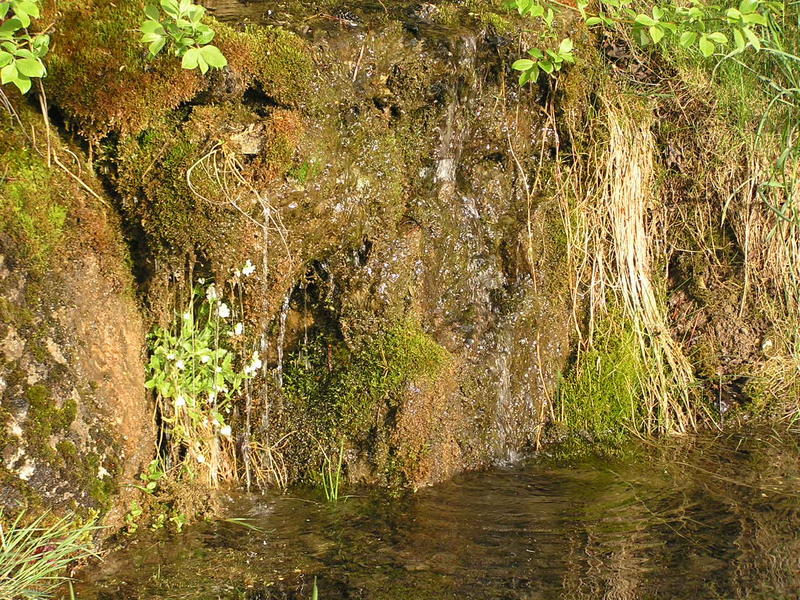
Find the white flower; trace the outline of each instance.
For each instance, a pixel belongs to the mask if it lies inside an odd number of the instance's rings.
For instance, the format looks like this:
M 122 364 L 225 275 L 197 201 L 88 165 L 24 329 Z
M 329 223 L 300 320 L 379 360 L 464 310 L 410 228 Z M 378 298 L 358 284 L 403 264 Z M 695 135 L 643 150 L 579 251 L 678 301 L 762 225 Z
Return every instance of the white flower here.
M 197 462 L 199 463 L 203 463 L 205 462 L 205 458 L 203 454 L 198 454 L 196 458 Z
M 242 274 L 246 276 L 250 276 L 251 275 L 255 272 L 256 268 L 249 259 L 248 259 L 242 269 Z
M 207 289 L 206 293 L 206 297 L 209 302 L 213 301 L 213 300 L 217 299 L 217 292 L 214 284 L 211 284 Z
M 234 328 L 233 333 L 236 336 L 241 335 L 243 332 L 243 323 L 239 322 L 238 324 L 237 322 Z
M 203 355 L 202 357 L 201 355 L 200 362 L 203 364 L 205 364 L 209 362 L 211 357 L 208 355 Z
M 252 356 L 252 361 L 250 365 L 246 366 L 244 370 L 245 374 L 250 376 L 255 374 L 257 370 L 261 368 L 263 364 L 259 357 L 258 351 L 255 351 Z
M 169 360 L 174 360 L 176 357 L 175 353 L 169 353 L 166 358 Z
M 198 283 L 202 285 L 203 284 L 205 283 L 205 279 L 203 278 L 199 278 L 198 281 Z
M 188 321 L 191 320 L 192 316 L 190 312 L 186 312 L 184 313 L 183 314 L 183 319 Z
M 177 396 L 175 400 L 175 407 L 177 408 L 185 406 L 186 402 L 184 397 L 182 396 Z
M 213 404 L 216 401 L 217 395 L 215 392 L 210 392 L 208 395 L 208 402 Z
M 220 434 L 223 436 L 229 437 L 232 433 L 231 428 L 229 425 L 224 425 L 220 430 Z
M 222 373 L 223 370 L 221 366 L 217 366 L 216 368 L 215 366 L 215 373 Z
M 181 359 L 180 359 L 176 361 L 175 365 L 177 369 L 182 370 L 185 368 L 185 364 L 183 360 Z
M 226 318 L 230 316 L 231 312 L 228 306 L 223 302 L 219 302 L 218 307 L 218 315 L 222 318 Z

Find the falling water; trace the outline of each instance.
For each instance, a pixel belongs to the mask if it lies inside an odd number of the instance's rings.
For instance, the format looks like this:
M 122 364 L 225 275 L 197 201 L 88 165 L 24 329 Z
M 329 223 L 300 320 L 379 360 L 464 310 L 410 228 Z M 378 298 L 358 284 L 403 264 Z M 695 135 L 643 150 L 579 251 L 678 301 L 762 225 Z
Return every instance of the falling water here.
M 276 377 L 279 388 L 283 387 L 283 370 L 284 348 L 286 333 L 286 324 L 290 303 L 291 292 L 284 297 L 279 316 L 279 331 L 277 341 L 277 354 Z

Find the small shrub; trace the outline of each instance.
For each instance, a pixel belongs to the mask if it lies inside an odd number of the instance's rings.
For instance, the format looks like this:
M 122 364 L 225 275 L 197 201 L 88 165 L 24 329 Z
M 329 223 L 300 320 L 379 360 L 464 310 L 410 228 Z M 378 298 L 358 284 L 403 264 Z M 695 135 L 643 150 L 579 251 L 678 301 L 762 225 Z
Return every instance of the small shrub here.
M 160 8 L 149 4 L 145 9 L 146 20 L 142 23 L 140 30 L 143 34 L 140 41 L 148 45 L 150 57 L 156 57 L 169 43 L 169 50 L 177 57 L 182 57 L 182 67 L 189 70 L 197 68 L 204 74 L 211 68 L 221 69 L 227 65 L 227 60 L 219 49 L 211 43 L 216 33 L 202 22 L 206 9 L 187 0 L 160 0 Z
M 32 35 L 28 31 L 32 19 L 40 16 L 38 0 L 0 0 L 0 84 L 14 84 L 22 94 L 28 93 L 32 85 L 32 80 L 46 76 L 46 70 L 43 60 L 49 49 L 49 36 L 44 34 Z

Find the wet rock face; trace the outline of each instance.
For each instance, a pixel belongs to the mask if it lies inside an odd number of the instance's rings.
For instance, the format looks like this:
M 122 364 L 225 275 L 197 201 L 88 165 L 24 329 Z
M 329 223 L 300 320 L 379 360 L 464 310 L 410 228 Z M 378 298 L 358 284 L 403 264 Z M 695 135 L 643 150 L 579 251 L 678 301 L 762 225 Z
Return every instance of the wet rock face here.
M 569 313 L 561 212 L 541 190 L 529 191 L 534 181 L 547 179 L 549 139 L 541 104 L 548 85 L 519 92 L 509 67 L 514 36 L 504 18 L 479 2 L 471 10 L 454 4 L 348 3 L 344 9 L 296 2 L 243 4 L 224 0 L 208 3 L 227 24 L 218 26 L 221 48 L 230 54 L 228 70 L 193 83 L 206 88 L 188 102 L 169 96 L 149 120 L 133 131 L 102 115 L 80 121 L 101 137 L 111 130 L 118 134 L 107 172 L 132 242 L 134 266 L 151 313 L 165 326 L 173 315 L 176 280 L 212 276 L 222 290 L 226 278 L 247 259 L 259 267 L 242 298 L 251 342 L 271 361 L 278 389 L 255 394 L 245 410 L 254 413 L 256 446 L 279 452 L 289 479 L 313 476 L 322 460 L 321 448 L 345 442 L 348 471 L 353 478 L 420 485 L 443 479 L 457 471 L 508 459 L 538 442 L 554 380 L 566 360 Z M 108 69 L 120 72 L 139 69 L 108 51 Z M 98 18 L 114 20 L 122 13 L 97 10 Z M 274 28 L 240 27 L 245 18 Z M 227 86 L 227 78 L 247 84 Z
M 130 276 L 123 271 L 124 255 L 113 223 L 106 220 L 100 206 L 85 206 L 86 199 L 77 199 L 67 205 L 66 235 L 74 245 L 63 248 L 60 256 L 49 256 L 47 266 L 27 261 L 24 247 L 10 235 L 0 235 L 0 456 L 0 508 L 36 507 L 75 510 L 85 515 L 93 509 L 103 513 L 111 508 L 122 483 L 131 483 L 152 452 L 154 438 L 150 412 L 143 392 L 142 323 L 131 290 Z M 78 191 L 66 188 L 65 196 Z M 110 523 L 121 515 L 112 514 Z
M 406 481 L 416 486 L 444 479 L 459 470 L 510 459 L 537 444 L 547 413 L 547 400 L 568 353 L 568 296 L 561 216 L 546 198 L 525 193 L 534 176 L 543 134 L 533 95 L 505 91 L 507 57 L 482 33 L 392 22 L 377 29 L 354 25 L 315 35 L 314 42 L 325 63 L 331 65 L 331 88 L 347 107 L 325 123 L 339 134 L 340 161 L 349 166 L 338 177 L 341 186 L 332 212 L 355 215 L 356 221 L 345 220 L 325 241 L 327 247 L 308 248 L 313 266 L 287 294 L 289 317 L 284 322 L 282 355 L 289 355 L 287 369 L 300 357 L 325 351 L 312 341 L 322 332 L 329 352 L 328 369 L 338 369 L 335 338 L 351 348 L 361 348 L 399 323 L 415 323 L 450 354 L 451 362 L 434 380 L 410 378 L 399 397 L 376 401 L 374 427 L 369 431 L 334 431 L 354 443 L 351 474 L 371 481 L 399 468 Z M 334 175 L 335 167 L 304 188 L 295 206 L 326 192 L 325 178 Z M 304 408 L 298 408 L 291 428 L 302 427 Z M 284 390 L 291 413 L 293 390 Z M 316 399 L 305 397 L 298 405 L 305 407 Z M 292 238 L 291 218 L 284 221 Z

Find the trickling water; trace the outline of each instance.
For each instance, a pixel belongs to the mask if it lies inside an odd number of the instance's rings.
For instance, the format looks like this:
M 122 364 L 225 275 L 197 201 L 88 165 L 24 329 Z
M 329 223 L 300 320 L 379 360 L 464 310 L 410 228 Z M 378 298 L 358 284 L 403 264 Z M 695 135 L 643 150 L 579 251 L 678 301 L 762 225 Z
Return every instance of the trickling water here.
M 321 598 L 326 600 L 529 599 L 539 598 L 610 599 L 711 598 L 784 599 L 800 597 L 800 433 L 751 432 L 716 438 L 704 437 L 668 441 L 661 450 L 648 446 L 629 447 L 627 458 L 560 464 L 531 464 L 456 477 L 453 481 L 397 499 L 358 495 L 331 506 L 312 493 L 267 497 L 249 496 L 230 503 L 230 516 L 247 518 L 259 531 L 222 521 L 195 526 L 183 535 L 142 540 L 124 551 L 111 553 L 99 567 L 87 570 L 76 590 L 82 600 L 217 598 L 230 599 L 311 598 L 310 584 L 316 576 Z
M 277 341 L 277 362 L 275 370 L 279 388 L 283 387 L 283 369 L 284 349 L 286 333 L 286 325 L 290 304 L 290 300 L 291 292 L 284 297 L 279 316 L 279 329 Z

